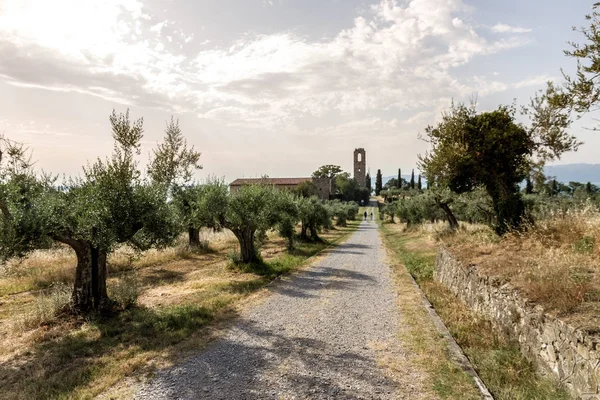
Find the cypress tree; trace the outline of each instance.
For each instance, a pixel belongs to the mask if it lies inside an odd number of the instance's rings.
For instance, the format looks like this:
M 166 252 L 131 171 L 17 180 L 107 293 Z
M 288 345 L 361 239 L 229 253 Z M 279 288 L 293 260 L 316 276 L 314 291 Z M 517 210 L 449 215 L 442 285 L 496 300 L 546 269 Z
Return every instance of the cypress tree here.
M 414 168 L 411 173 L 410 188 L 410 189 L 414 189 L 415 187 Z
M 592 187 L 591 182 L 587 182 L 586 187 L 586 193 L 591 194 L 592 192 Z
M 532 194 L 533 192 L 533 184 L 530 177 L 528 176 L 526 180 L 526 184 L 525 193 L 528 194 Z
M 369 195 L 371 195 L 372 189 L 372 187 L 370 173 L 367 173 L 366 176 L 366 186 L 369 192 Z
M 383 185 L 382 182 L 382 176 L 381 171 L 382 170 L 378 169 L 376 177 L 375 188 L 375 194 L 378 195 L 379 195 L 382 190 Z
M 401 170 L 399 167 L 398 172 L 398 177 L 397 188 L 399 188 L 399 190 L 402 186 Z
M 418 190 L 422 190 L 422 186 L 421 175 L 420 173 L 418 176 L 417 186 Z
M 551 183 L 551 195 L 554 196 L 558 194 L 559 192 L 557 179 L 553 179 Z

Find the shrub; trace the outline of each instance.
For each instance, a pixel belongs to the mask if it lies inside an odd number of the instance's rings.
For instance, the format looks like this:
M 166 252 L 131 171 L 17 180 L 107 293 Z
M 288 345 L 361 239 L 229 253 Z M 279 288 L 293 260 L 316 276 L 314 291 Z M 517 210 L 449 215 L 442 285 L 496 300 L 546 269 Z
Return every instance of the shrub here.
M 136 272 L 122 276 L 118 281 L 108 285 L 108 289 L 111 297 L 121 309 L 128 309 L 134 307 L 137 303 L 141 290 L 141 286 Z
M 21 331 L 38 327 L 53 322 L 60 313 L 69 309 L 72 305 L 72 289 L 68 286 L 62 283 L 57 283 L 52 285 L 49 289 L 40 293 L 36 298 L 31 309 L 22 315 L 16 318 L 16 322 L 15 327 Z

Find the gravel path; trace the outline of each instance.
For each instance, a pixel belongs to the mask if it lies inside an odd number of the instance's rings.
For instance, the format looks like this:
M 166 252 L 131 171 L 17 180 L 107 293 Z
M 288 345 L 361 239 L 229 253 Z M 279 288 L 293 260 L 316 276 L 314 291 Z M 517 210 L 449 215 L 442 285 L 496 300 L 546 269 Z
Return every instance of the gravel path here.
M 159 372 L 155 378 L 138 392 L 136 399 L 383 399 L 414 398 L 416 388 L 406 384 L 406 378 L 397 380 L 382 360 L 391 357 L 403 357 L 397 338 L 399 319 L 391 273 L 384 260 L 384 253 L 375 221 L 365 221 L 348 241 L 336 247 L 311 267 L 270 286 L 271 295 L 261 304 L 243 312 L 232 328 L 196 356 L 175 367 Z

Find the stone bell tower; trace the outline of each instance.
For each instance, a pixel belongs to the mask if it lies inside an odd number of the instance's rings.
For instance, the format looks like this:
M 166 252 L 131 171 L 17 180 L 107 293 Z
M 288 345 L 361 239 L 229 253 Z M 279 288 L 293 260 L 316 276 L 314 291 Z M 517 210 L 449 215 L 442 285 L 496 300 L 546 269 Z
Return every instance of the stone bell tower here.
M 362 187 L 366 187 L 366 153 L 364 148 L 359 148 L 354 150 L 354 178 L 358 183 Z

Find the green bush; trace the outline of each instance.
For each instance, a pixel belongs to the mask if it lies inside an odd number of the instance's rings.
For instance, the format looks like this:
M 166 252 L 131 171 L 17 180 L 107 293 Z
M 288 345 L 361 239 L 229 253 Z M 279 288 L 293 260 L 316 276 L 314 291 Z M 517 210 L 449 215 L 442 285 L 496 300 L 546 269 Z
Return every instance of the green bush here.
M 116 302 L 121 309 L 125 310 L 134 307 L 137 303 L 141 290 L 141 286 L 136 272 L 122 276 L 120 279 L 113 283 L 109 283 L 108 288 L 112 300 Z

